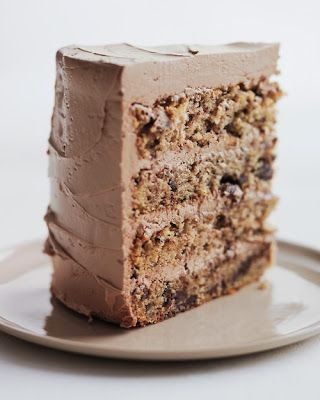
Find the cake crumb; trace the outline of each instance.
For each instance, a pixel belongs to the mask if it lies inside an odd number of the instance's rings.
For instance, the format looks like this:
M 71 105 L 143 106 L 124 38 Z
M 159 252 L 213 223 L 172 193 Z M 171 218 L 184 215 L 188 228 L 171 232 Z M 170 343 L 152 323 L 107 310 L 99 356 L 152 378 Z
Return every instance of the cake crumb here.
M 263 290 L 267 289 L 268 286 L 266 282 L 264 280 L 262 283 L 261 281 L 257 288 L 259 290 Z

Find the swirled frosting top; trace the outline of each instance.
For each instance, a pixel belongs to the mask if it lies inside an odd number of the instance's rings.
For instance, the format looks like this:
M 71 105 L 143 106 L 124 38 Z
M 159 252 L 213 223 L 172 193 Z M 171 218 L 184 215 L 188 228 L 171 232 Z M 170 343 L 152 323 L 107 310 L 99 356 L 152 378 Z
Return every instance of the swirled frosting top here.
M 241 53 L 245 54 L 273 48 L 278 45 L 270 43 L 249 43 L 240 42 L 223 45 L 191 45 L 184 44 L 148 47 L 146 46 L 137 46 L 127 43 L 116 44 L 100 46 L 72 45 L 61 49 L 62 54 L 69 57 L 94 62 L 102 62 L 118 65 L 124 65 L 148 62 L 169 61 L 184 57 L 197 57 L 201 55 L 224 54 L 228 54 Z

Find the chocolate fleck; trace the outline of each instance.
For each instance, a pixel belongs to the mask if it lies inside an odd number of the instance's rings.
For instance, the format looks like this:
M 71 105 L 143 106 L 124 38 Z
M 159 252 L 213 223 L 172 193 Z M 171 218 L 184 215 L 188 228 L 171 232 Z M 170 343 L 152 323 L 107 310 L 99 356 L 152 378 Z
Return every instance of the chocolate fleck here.
M 177 183 L 172 179 L 170 179 L 168 183 L 168 184 L 173 192 L 176 192 L 178 188 Z
M 256 171 L 255 175 L 260 179 L 264 180 L 268 180 L 272 179 L 273 175 L 273 169 L 270 162 L 268 160 L 264 159 L 260 159 L 258 164 L 259 166 Z
M 141 297 L 141 299 L 142 301 L 147 299 L 149 296 L 150 292 L 148 288 L 146 287 L 143 288 L 143 293 Z

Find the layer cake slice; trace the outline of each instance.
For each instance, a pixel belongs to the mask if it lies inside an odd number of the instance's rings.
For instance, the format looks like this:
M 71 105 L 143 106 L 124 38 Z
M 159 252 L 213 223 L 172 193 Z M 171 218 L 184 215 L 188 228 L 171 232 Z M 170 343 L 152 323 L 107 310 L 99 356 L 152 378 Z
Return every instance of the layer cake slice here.
M 277 202 L 271 191 L 276 142 L 275 127 L 275 106 L 282 92 L 271 78 L 277 71 L 278 45 L 237 43 L 221 46 L 174 46 L 143 48 L 125 44 L 98 47 L 70 46 L 57 52 L 56 94 L 49 145 L 51 198 L 46 218 L 49 233 L 45 251 L 53 258 L 52 294 L 70 308 L 88 316 L 93 316 L 128 327 L 141 326 L 161 321 L 222 295 L 230 293 L 259 278 L 272 261 L 273 233 L 264 222 Z

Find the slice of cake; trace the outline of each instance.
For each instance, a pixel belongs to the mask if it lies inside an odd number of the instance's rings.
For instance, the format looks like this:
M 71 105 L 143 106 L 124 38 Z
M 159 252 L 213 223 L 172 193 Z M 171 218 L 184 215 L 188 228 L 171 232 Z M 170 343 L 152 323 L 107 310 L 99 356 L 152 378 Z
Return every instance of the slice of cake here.
M 278 45 L 237 43 L 223 46 L 188 46 L 182 45 L 152 48 L 141 48 L 126 44 L 97 47 L 71 46 L 58 50 L 55 106 L 52 119 L 52 130 L 49 142 L 51 200 L 46 219 L 50 233 L 45 249 L 52 257 L 54 270 L 52 284 L 52 294 L 68 307 L 88 316 L 95 316 L 127 327 L 140 326 L 161 321 L 222 295 L 230 293 L 259 278 L 272 259 L 273 233 L 264 222 L 277 201 L 271 191 L 275 144 L 275 105 L 281 94 L 278 85 L 269 79 L 277 71 Z

